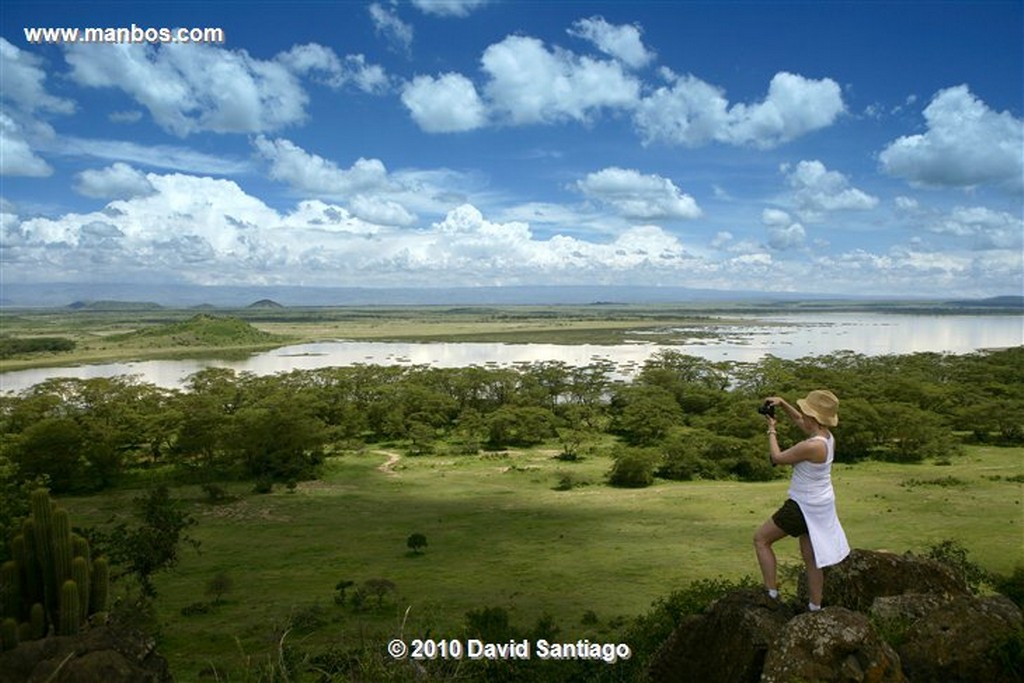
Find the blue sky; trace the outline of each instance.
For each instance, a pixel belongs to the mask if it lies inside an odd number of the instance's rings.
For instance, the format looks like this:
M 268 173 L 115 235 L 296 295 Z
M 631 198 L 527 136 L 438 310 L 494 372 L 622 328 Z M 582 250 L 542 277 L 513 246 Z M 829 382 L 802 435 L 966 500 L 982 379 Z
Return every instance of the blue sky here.
M 651 285 L 852 295 L 981 296 L 1022 293 L 1024 10 L 1021 2 L 506 2 L 475 0 L 336 2 L 23 3 L 6 0 L 0 8 L 1 278 L 7 283 L 94 282 L 399 287 L 510 285 Z M 30 43 L 25 28 L 143 28 L 220 28 L 222 43 L 60 44 Z

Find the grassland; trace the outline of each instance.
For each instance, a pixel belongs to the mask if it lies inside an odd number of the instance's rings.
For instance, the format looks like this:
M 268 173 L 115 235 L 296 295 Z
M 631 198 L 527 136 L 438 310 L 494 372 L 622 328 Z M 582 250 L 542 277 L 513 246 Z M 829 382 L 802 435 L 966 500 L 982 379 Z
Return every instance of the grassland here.
M 216 505 L 205 502 L 197 486 L 176 489 L 200 523 L 193 531 L 202 544 L 200 554 L 186 550 L 179 568 L 159 578 L 157 607 L 163 631 L 162 648 L 179 680 L 196 680 L 201 669 L 213 663 L 220 672 L 242 671 L 271 648 L 274 630 L 296 615 L 316 616 L 320 627 L 309 634 L 298 628 L 289 636 L 306 648 L 364 645 L 380 647 L 401 630 L 407 636 L 458 637 L 467 611 L 495 605 L 508 609 L 514 624 L 529 627 L 543 614 L 550 614 L 567 640 L 610 633 L 613 619 L 643 614 L 654 600 L 699 578 L 737 578 L 757 573 L 750 540 L 754 529 L 785 495 L 785 480 L 759 484 L 732 482 L 664 482 L 639 490 L 609 488 L 602 481 L 611 461 L 600 456 L 565 464 L 543 450 L 470 456 L 396 457 L 390 450 L 333 456 L 321 481 L 300 484 L 294 494 L 281 489 L 269 495 L 254 495 L 238 484 L 236 501 Z M 1021 481 L 1023 449 L 972 447 L 948 466 L 869 463 L 836 466 L 834 473 L 841 516 L 853 547 L 923 552 L 947 538 L 961 542 L 975 563 L 1006 575 L 1024 560 L 1024 485 Z M 340 579 L 361 582 L 373 578 L 390 579 L 398 588 L 381 609 L 358 612 L 333 604 L 334 586 Z M 127 489 L 99 496 L 63 499 L 77 525 L 99 524 L 125 514 L 134 491 Z M 211 613 L 184 618 L 181 608 L 204 599 L 204 586 L 220 570 L 234 578 L 234 590 Z M 429 543 L 422 556 L 409 553 L 405 540 L 414 532 L 424 533 Z M 795 543 L 780 543 L 780 561 L 797 568 L 800 558 Z M 562 473 L 586 484 L 567 491 L 554 490 Z M 597 613 L 597 623 L 582 624 L 586 611 Z M 783 591 L 794 591 L 792 575 Z

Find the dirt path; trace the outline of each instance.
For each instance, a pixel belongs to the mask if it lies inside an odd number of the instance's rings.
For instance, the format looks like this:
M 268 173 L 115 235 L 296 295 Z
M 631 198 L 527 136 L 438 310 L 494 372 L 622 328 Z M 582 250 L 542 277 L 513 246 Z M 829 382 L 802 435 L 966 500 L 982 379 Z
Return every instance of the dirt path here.
M 394 470 L 394 466 L 401 460 L 401 454 L 391 451 L 373 451 L 376 453 L 389 456 L 388 457 L 387 461 L 380 465 L 377 469 L 383 473 L 392 476 L 399 476 Z

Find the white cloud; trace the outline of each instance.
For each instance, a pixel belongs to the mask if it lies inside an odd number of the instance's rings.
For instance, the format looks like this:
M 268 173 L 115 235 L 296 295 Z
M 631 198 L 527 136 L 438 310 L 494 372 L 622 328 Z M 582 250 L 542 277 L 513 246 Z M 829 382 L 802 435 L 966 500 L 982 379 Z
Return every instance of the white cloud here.
M 13 119 L 5 113 L 0 110 L 0 175 L 15 176 L 43 177 L 53 174 L 53 169 L 42 158 L 35 154 L 31 146 L 26 139 L 23 128 Z
M 248 161 L 235 159 L 223 154 L 218 155 L 203 153 L 187 147 L 171 145 L 159 145 L 147 146 L 127 141 L 96 138 L 92 139 L 69 136 L 55 139 L 41 146 L 43 150 L 53 154 L 71 156 L 83 156 L 112 161 L 118 161 L 157 168 L 216 175 L 234 175 L 249 171 L 251 166 Z
M 380 160 L 360 158 L 347 170 L 338 167 L 334 162 L 308 152 L 286 139 L 271 140 L 259 135 L 253 142 L 260 155 L 270 163 L 270 177 L 283 182 L 301 192 L 319 196 L 348 198 L 361 193 L 387 189 L 389 185 L 388 171 Z
M 294 73 L 300 75 L 318 75 L 322 82 L 334 88 L 340 88 L 350 84 L 367 93 L 384 93 L 389 87 L 389 80 L 382 66 L 367 63 L 365 56 L 361 54 L 347 55 L 342 61 L 331 48 L 314 43 L 293 46 L 289 51 L 278 54 L 275 60 L 285 65 Z
M 76 175 L 74 186 L 75 191 L 85 196 L 103 199 L 125 199 L 146 196 L 156 191 L 144 173 L 122 162 L 117 162 L 108 167 L 100 170 L 90 169 Z
M 644 46 L 641 37 L 642 30 L 636 25 L 611 25 L 602 17 L 596 16 L 579 20 L 568 30 L 569 35 L 590 41 L 601 51 L 634 69 L 643 68 L 655 58 L 655 54 Z
M 383 36 L 388 42 L 392 48 L 406 55 L 410 54 L 414 33 L 413 26 L 401 20 L 397 13 L 394 2 L 390 8 L 380 3 L 372 3 L 368 9 L 369 13 L 377 34 Z
M 767 227 L 768 241 L 768 246 L 772 249 L 779 251 L 784 251 L 801 248 L 804 244 L 806 239 L 806 232 L 803 226 L 798 222 L 793 221 L 789 213 L 782 210 L 771 208 L 767 208 L 762 211 L 761 221 Z
M 800 162 L 787 178 L 788 183 L 794 190 L 793 198 L 801 219 L 808 221 L 820 220 L 825 213 L 843 210 L 866 210 L 874 208 L 878 203 L 878 199 L 856 188 L 851 187 L 847 178 L 837 171 L 830 171 L 818 160 Z
M 202 131 L 222 133 L 249 133 L 275 130 L 304 121 L 308 98 L 296 75 L 283 62 L 254 59 L 244 50 L 232 51 L 201 44 L 167 44 L 159 46 L 119 44 L 97 45 L 74 44 L 66 47 L 65 57 L 71 68 L 70 77 L 80 85 L 99 88 L 110 87 L 123 90 L 148 109 L 155 122 L 169 132 L 182 136 Z
M 461 132 L 476 129 L 486 124 L 487 116 L 485 106 L 479 97 L 473 84 L 468 78 L 456 73 L 446 73 L 435 79 L 429 76 L 417 76 L 403 88 L 401 98 L 403 103 L 422 130 L 433 133 Z
M 487 4 L 488 0 L 412 0 L 412 4 L 418 9 L 426 14 L 445 17 L 463 17 L 467 16 L 477 9 Z
M 549 51 L 539 39 L 521 36 L 510 36 L 499 43 L 490 45 L 482 54 L 482 69 L 491 77 L 484 89 L 494 112 L 512 124 L 553 123 L 567 120 L 586 121 L 599 109 L 631 107 L 637 100 L 640 90 L 639 82 L 624 72 L 620 62 L 598 60 L 579 56 L 557 47 Z
M 693 147 L 715 141 L 729 144 L 771 148 L 832 124 L 845 109 L 838 84 L 829 78 L 815 80 L 785 72 L 778 72 L 771 81 L 766 98 L 759 103 L 730 105 L 722 90 L 691 75 L 678 76 L 666 69 L 662 73 L 671 83 L 670 87 L 661 87 L 641 101 L 634 116 L 635 123 L 646 143 L 659 142 Z
M 1020 249 L 1024 240 L 1024 217 L 1004 212 L 995 211 L 986 207 L 955 207 L 952 211 L 931 223 L 928 229 L 933 233 L 971 239 L 970 247 L 975 250 L 996 249 Z
M 972 94 L 966 84 L 939 91 L 923 111 L 928 130 L 922 134 L 900 137 L 883 150 L 879 157 L 883 170 L 891 175 L 904 178 L 912 183 L 929 186 L 968 187 L 984 184 L 993 184 L 1017 192 L 1024 190 L 1024 122 L 1008 112 L 997 113 Z
M 74 111 L 75 106 L 72 101 L 49 94 L 45 89 L 46 72 L 43 67 L 43 60 L 33 54 L 18 48 L 4 38 L 0 38 L 0 71 L 3 75 L 2 97 L 18 109 L 27 113 L 43 111 L 68 115 Z
M 658 219 L 691 219 L 700 217 L 703 213 L 693 197 L 682 192 L 671 180 L 654 174 L 644 175 L 635 170 L 611 167 L 589 174 L 582 180 L 576 182 L 576 188 L 589 197 L 611 205 L 619 213 L 628 218 L 647 220 Z

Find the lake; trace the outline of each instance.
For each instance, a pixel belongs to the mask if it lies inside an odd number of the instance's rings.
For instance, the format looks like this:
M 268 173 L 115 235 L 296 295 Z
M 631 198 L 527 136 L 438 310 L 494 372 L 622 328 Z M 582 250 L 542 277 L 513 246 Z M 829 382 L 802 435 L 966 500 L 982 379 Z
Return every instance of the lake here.
M 1009 315 L 922 315 L 863 313 L 809 313 L 768 316 L 735 316 L 689 328 L 665 329 L 676 340 L 671 345 L 655 341 L 661 334 L 652 333 L 652 342 L 609 345 L 585 345 L 478 343 L 419 343 L 332 341 L 288 346 L 253 354 L 243 359 L 196 359 L 136 361 L 12 371 L 0 374 L 0 392 L 18 392 L 52 377 L 88 378 L 135 374 L 142 381 L 166 388 L 180 388 L 188 376 L 206 367 L 222 367 L 264 375 L 303 369 L 362 364 L 393 365 L 430 365 L 439 367 L 502 366 L 543 361 L 560 361 L 574 367 L 605 360 L 615 365 L 619 377 L 630 378 L 653 353 L 667 349 L 716 361 L 754 362 L 770 354 L 787 360 L 847 350 L 866 355 L 905 354 L 919 352 L 967 353 L 981 349 L 1012 347 L 1024 344 L 1024 317 Z

